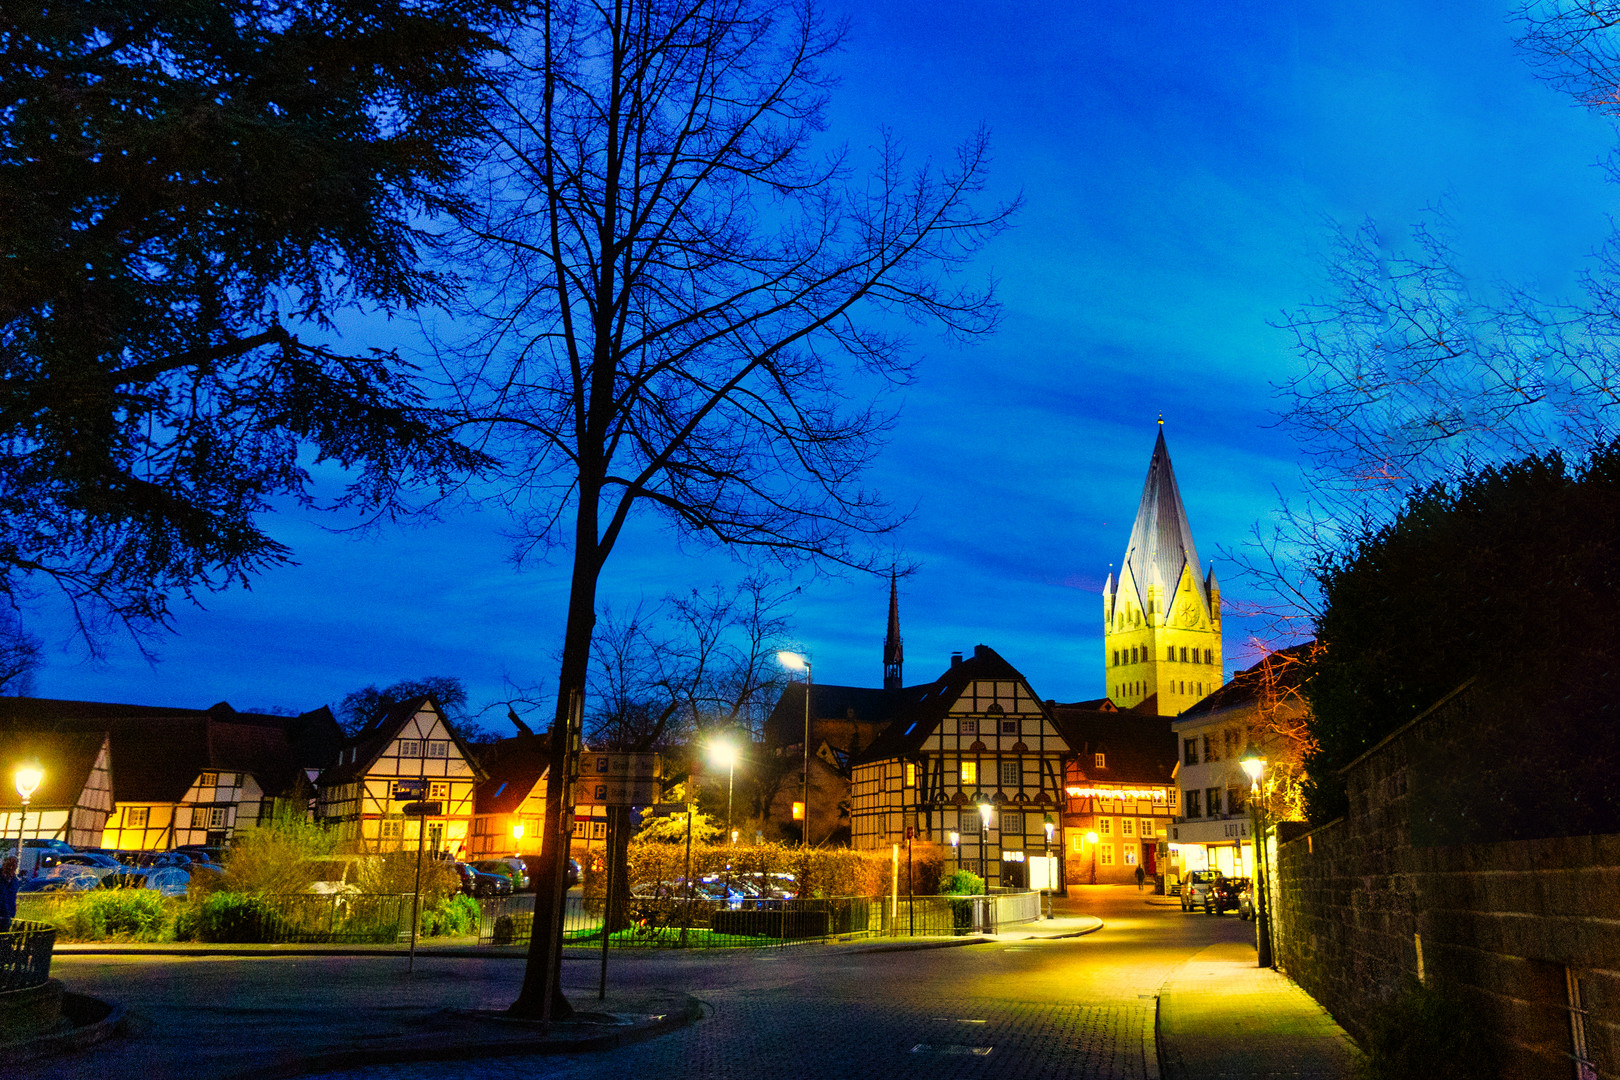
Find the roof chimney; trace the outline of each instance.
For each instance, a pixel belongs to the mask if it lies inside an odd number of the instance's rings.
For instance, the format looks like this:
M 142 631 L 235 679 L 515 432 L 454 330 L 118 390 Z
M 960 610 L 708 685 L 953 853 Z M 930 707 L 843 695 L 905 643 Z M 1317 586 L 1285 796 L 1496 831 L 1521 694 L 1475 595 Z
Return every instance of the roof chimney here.
M 951 653 L 951 667 L 954 668 L 960 665 L 963 660 L 963 654 L 959 651 Z

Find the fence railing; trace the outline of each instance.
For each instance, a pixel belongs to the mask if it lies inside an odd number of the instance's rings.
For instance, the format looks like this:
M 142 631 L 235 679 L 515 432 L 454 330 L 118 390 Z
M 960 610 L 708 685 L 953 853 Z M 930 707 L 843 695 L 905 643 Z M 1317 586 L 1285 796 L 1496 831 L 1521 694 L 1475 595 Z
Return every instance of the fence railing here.
M 412 898 L 410 894 L 280 894 L 265 898 L 270 910 L 257 926 L 241 928 L 243 939 L 271 943 L 392 943 L 409 934 Z
M 11 991 L 41 985 L 48 981 L 54 945 L 57 934 L 56 928 L 48 924 L 14 919 L 8 930 L 0 933 L 0 991 Z
M 888 897 L 743 900 L 734 907 L 723 900 L 671 898 L 642 899 L 631 897 L 626 913 L 627 923 L 610 933 L 609 948 L 781 946 L 819 940 L 864 936 L 951 936 L 995 932 L 1000 928 L 1033 921 L 1040 917 L 1040 897 L 1038 892 L 999 892 L 991 895 L 901 897 L 896 904 Z M 511 945 L 526 943 L 531 935 L 535 897 L 531 894 L 485 900 L 479 938 L 484 944 Z M 602 899 L 569 894 L 564 912 L 564 944 L 601 947 L 603 928 Z

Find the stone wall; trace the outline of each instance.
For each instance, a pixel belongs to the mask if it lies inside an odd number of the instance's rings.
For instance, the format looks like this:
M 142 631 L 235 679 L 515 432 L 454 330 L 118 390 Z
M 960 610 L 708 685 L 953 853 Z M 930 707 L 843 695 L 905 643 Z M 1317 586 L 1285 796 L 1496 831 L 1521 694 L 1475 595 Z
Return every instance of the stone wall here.
M 1602 1078 L 1620 1077 L 1620 835 L 1568 836 L 1456 844 L 1425 844 L 1437 820 L 1428 810 L 1436 790 L 1457 791 L 1458 758 L 1443 781 L 1435 775 L 1445 756 L 1436 751 L 1483 738 L 1492 753 L 1512 754 L 1513 742 L 1498 742 L 1473 725 L 1468 708 L 1461 702 L 1421 718 L 1384 741 L 1346 770 L 1351 807 L 1347 816 L 1311 832 L 1284 822 L 1274 842 L 1274 942 L 1277 962 L 1360 1040 L 1375 1009 L 1398 994 L 1409 978 L 1449 988 L 1471 1007 L 1495 1042 L 1503 1078 L 1575 1077 L 1566 968 L 1582 979 L 1588 1056 Z M 1513 793 L 1482 789 L 1476 798 L 1450 798 L 1446 821 L 1488 818 L 1491 806 Z

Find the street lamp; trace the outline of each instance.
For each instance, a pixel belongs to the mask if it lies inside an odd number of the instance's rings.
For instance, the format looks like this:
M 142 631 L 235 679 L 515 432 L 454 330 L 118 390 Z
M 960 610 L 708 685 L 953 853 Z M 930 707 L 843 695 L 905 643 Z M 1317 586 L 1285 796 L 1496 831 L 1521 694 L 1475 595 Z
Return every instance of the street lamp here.
M 14 777 L 15 786 L 21 801 L 21 809 L 17 850 L 19 873 L 21 873 L 25 822 L 27 806 L 32 795 L 42 782 L 43 772 L 36 766 L 24 766 L 16 770 Z
M 1054 823 L 1047 819 L 1044 823 L 1045 843 L 1045 862 L 1048 891 L 1053 887 L 1054 871 L 1054 866 L 1051 855 L 1051 844 L 1054 832 Z M 1049 904 L 1048 909 L 1048 919 L 1056 918 Z
M 980 852 L 981 876 L 986 895 L 988 894 L 987 852 L 988 842 L 988 835 L 993 809 L 992 805 L 987 802 L 979 803 L 977 808 L 982 820 L 982 828 L 980 834 Z
M 810 726 L 810 704 L 812 681 L 811 663 L 809 658 L 798 653 L 784 650 L 777 653 L 778 663 L 788 670 L 805 672 L 804 728 L 803 749 L 802 794 L 803 811 L 802 824 L 802 839 L 804 846 L 808 847 L 810 836 L 810 814 L 808 796 L 808 789 Z
M 949 840 L 952 850 L 952 859 L 953 863 L 958 869 L 960 866 L 960 861 L 958 856 L 958 852 L 960 840 L 960 833 L 952 830 L 949 834 Z
M 514 849 L 515 855 L 520 854 L 521 840 L 525 833 L 525 827 L 521 822 L 512 825 L 511 829 L 514 842 Z
M 1264 832 L 1261 780 L 1266 762 L 1252 742 L 1240 759 L 1240 764 L 1251 780 L 1250 805 L 1251 831 L 1255 854 L 1255 869 L 1254 892 L 1257 899 L 1256 925 L 1257 965 L 1263 968 L 1272 968 L 1272 959 Z
M 728 741 L 718 740 L 710 746 L 710 757 L 715 764 L 728 770 L 727 830 L 731 832 L 733 846 L 736 839 L 736 833 L 732 828 L 733 793 L 734 787 L 734 773 L 738 755 L 736 747 Z
M 1096 846 L 1098 842 L 1098 834 L 1094 831 L 1088 831 L 1086 834 L 1086 839 L 1091 848 L 1091 858 L 1090 885 L 1096 885 Z

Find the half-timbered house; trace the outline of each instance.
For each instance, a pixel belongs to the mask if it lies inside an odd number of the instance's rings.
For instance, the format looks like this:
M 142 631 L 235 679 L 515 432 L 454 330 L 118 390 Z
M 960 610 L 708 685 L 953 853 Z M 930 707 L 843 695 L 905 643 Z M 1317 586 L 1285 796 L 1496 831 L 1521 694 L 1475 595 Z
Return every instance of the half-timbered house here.
M 329 709 L 321 708 L 296 716 L 240 713 L 223 701 L 205 710 L 32 698 L 0 698 L 0 728 L 7 742 L 41 733 L 74 734 L 108 742 L 112 804 L 96 845 L 125 850 L 163 850 L 185 844 L 227 844 L 240 830 L 255 827 L 281 809 L 300 817 L 306 816 L 315 774 L 334 758 L 342 734 Z
M 1177 807 L 1177 751 L 1170 718 L 1137 709 L 1118 710 L 1105 700 L 1050 706 L 1053 721 L 1075 753 L 1066 761 L 1060 843 L 1063 849 L 1062 866 L 1067 884 L 1133 884 L 1138 867 L 1149 877 L 1165 872 Z
M 466 856 L 471 859 L 532 855 L 540 853 L 545 817 L 545 787 L 549 764 L 548 740 L 536 735 L 528 734 L 497 742 L 483 760 L 485 778 L 475 786 L 474 812 Z
M 7 848 L 16 851 L 16 838 L 60 840 L 76 846 L 101 846 L 105 824 L 112 807 L 110 738 L 104 733 L 42 732 L 7 736 L 3 755 L 4 782 L 0 784 L 0 837 Z M 11 778 L 24 766 L 37 767 L 42 775 L 40 785 L 32 794 L 25 812 Z M 25 852 L 23 870 L 31 870 L 31 860 Z
M 970 657 L 954 656 L 950 667 L 932 683 L 889 691 L 890 719 L 886 728 L 852 767 L 852 847 L 877 850 L 903 841 L 911 828 L 915 836 L 951 851 L 950 834 L 957 833 L 956 865 L 983 874 L 989 884 L 1016 887 L 1028 885 L 1027 858 L 1045 852 L 1045 823 L 1056 822 L 1062 796 L 1063 762 L 1071 750 L 1055 726 L 1048 709 L 1020 672 L 986 645 L 977 646 Z
M 344 839 L 369 852 L 417 847 L 419 839 L 428 850 L 460 857 L 467 854 L 474 812 L 474 788 L 484 776 L 471 752 L 430 697 L 421 697 L 398 705 L 341 746 L 337 763 L 321 773 L 318 782 L 318 819 L 338 828 Z M 405 815 L 405 804 L 422 801 L 439 803 L 439 812 L 423 817 Z

